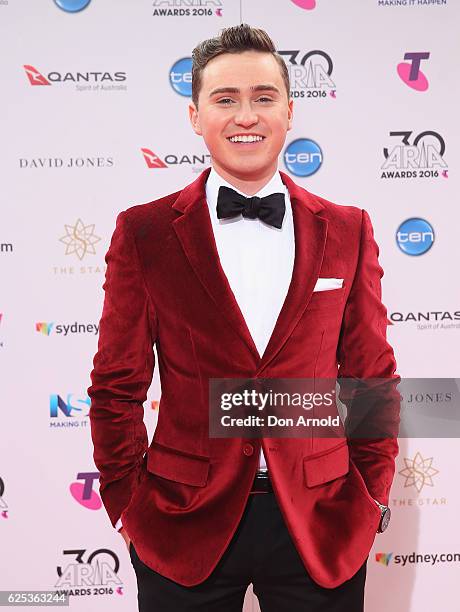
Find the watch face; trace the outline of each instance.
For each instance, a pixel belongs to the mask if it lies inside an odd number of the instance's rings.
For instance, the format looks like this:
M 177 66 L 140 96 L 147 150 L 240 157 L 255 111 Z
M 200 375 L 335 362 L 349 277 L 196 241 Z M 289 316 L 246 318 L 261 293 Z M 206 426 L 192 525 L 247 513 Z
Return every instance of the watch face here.
M 385 531 L 388 526 L 389 522 L 390 522 L 391 514 L 390 508 L 387 507 L 383 512 L 380 525 L 380 530 L 381 532 Z

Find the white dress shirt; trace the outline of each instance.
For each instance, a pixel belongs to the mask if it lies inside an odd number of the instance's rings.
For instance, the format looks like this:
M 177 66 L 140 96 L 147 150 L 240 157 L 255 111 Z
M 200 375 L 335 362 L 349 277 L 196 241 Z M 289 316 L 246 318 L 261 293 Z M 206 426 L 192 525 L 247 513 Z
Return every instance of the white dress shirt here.
M 288 190 L 285 186 L 277 170 L 265 186 L 254 195 L 262 197 L 275 193 L 283 193 L 285 197 L 286 212 L 280 230 L 257 219 L 245 218 L 241 215 L 231 219 L 218 219 L 216 209 L 219 187 L 224 185 L 233 189 L 242 195 L 249 196 L 224 180 L 212 167 L 206 183 L 206 197 L 221 265 L 224 271 L 260 356 L 262 356 L 271 335 L 288 290 L 292 275 L 295 251 L 294 228 L 291 204 Z M 259 464 L 260 469 L 267 468 L 262 449 Z
M 219 187 L 224 185 L 233 189 L 243 195 L 247 195 L 226 181 L 212 167 L 206 183 L 206 198 L 220 262 L 260 356 L 262 356 L 271 335 L 288 290 L 292 275 L 295 251 L 294 228 L 291 204 L 288 189 L 285 187 L 278 170 L 272 177 L 254 196 L 262 197 L 275 193 L 285 193 L 286 212 L 283 219 L 282 228 L 278 229 L 265 223 L 259 219 L 250 219 L 239 216 L 232 219 L 218 219 L 216 209 Z M 258 464 L 260 469 L 268 469 L 262 448 Z M 119 519 L 115 527 L 118 531 L 123 525 Z

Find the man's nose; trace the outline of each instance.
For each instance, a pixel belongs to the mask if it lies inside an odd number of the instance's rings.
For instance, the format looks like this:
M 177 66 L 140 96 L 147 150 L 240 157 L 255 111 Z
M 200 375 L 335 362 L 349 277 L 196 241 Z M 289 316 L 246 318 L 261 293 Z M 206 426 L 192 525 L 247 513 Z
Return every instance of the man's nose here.
M 258 122 L 258 118 L 257 113 L 255 113 L 250 103 L 243 103 L 238 110 L 235 115 L 235 123 L 236 123 L 245 127 L 248 127 Z

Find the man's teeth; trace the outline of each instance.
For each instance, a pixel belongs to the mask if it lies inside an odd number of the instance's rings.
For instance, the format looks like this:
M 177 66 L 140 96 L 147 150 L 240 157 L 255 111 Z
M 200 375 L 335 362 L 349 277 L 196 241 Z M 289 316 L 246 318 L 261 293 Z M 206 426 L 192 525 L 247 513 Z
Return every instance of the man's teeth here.
M 253 142 L 262 141 L 264 137 L 258 136 L 251 136 L 243 135 L 241 136 L 235 136 L 228 139 L 232 142 Z

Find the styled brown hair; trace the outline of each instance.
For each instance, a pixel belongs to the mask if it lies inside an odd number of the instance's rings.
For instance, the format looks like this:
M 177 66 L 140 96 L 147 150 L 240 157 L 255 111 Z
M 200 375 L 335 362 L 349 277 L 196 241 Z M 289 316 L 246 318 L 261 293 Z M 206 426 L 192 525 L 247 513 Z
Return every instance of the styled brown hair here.
M 205 40 L 200 43 L 193 49 L 192 56 L 192 100 L 198 109 L 198 99 L 202 83 L 202 73 L 208 62 L 219 55 L 226 53 L 239 53 L 250 50 L 271 53 L 279 65 L 289 100 L 290 94 L 290 85 L 288 69 L 282 57 L 277 53 L 273 42 L 269 35 L 262 29 L 253 28 L 247 24 L 243 23 L 236 26 L 229 27 L 222 30 L 219 36 Z

